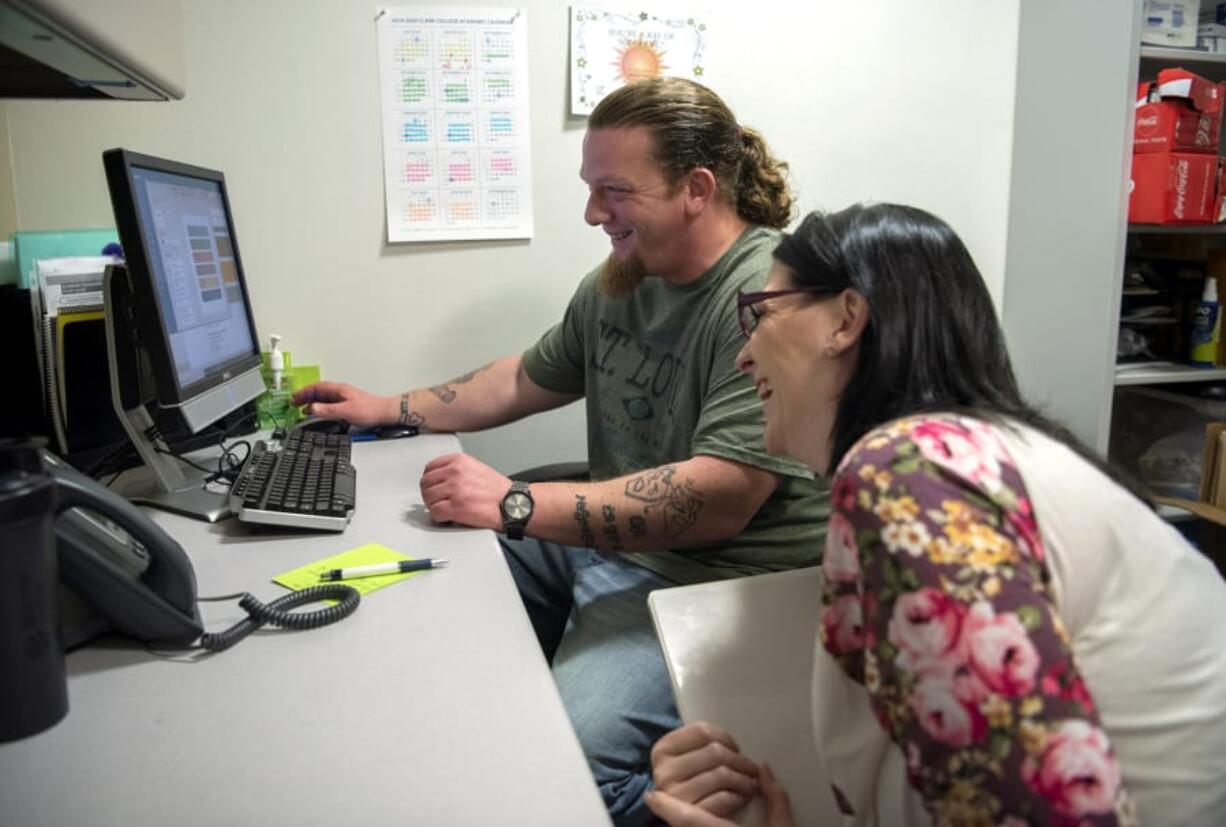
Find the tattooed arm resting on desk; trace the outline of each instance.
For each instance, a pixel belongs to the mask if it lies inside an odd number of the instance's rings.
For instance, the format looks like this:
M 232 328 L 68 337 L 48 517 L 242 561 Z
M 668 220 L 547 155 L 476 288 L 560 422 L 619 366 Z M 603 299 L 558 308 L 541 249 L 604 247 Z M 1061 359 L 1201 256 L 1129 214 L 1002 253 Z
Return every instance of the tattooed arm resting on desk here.
M 596 483 L 543 483 L 531 485 L 536 508 L 524 534 L 541 540 L 612 550 L 643 551 L 714 542 L 739 534 L 777 485 L 776 477 L 767 471 L 720 458 L 697 455 L 687 460 Z M 527 376 L 519 356 L 504 358 L 441 385 L 409 391 L 399 396 L 375 396 L 348 384 L 321 382 L 302 389 L 294 395 L 294 404 L 305 405 L 310 414 L 342 418 L 359 427 L 398 422 L 440 431 L 470 431 L 493 427 L 572 402 L 580 396 L 553 392 L 540 387 Z M 439 457 L 426 466 L 420 486 L 433 520 L 502 530 L 499 505 L 510 486 L 510 479 L 465 453 Z
M 739 534 L 773 490 L 777 480 L 772 473 L 720 458 L 697 456 L 683 461 L 600 482 L 537 483 L 530 486 L 536 508 L 524 534 L 557 543 L 616 551 L 647 551 L 714 542 Z M 421 481 L 422 496 L 434 520 L 501 530 L 502 524 L 499 504 L 511 480 L 466 454 L 453 454 L 438 458 L 427 465 Z

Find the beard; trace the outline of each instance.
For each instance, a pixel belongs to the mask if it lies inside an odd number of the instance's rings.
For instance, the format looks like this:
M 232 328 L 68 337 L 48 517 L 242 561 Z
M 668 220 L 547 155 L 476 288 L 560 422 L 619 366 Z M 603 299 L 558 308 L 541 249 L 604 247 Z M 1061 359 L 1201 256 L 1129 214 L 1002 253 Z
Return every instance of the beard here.
M 611 254 L 604 263 L 600 277 L 599 284 L 603 293 L 610 297 L 617 298 L 630 294 L 647 278 L 648 274 L 645 264 L 637 254 L 633 254 L 624 260 L 619 261 Z

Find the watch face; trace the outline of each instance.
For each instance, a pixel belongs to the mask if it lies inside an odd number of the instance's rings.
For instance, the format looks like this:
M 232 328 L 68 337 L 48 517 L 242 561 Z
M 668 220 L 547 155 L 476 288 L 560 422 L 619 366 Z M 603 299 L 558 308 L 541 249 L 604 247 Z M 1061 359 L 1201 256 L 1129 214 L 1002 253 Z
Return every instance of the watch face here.
M 508 519 L 517 520 L 524 520 L 532 513 L 532 500 L 527 495 L 517 492 L 512 492 L 506 496 L 503 502 L 503 510 Z

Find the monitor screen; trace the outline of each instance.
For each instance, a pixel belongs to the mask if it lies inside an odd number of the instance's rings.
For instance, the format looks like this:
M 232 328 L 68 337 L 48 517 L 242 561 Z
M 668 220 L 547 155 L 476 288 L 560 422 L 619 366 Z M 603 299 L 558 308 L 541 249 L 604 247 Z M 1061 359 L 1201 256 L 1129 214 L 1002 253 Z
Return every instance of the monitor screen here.
M 179 388 L 185 389 L 225 369 L 235 360 L 258 352 L 249 321 L 247 302 L 239 281 L 231 230 L 219 182 L 134 166 L 132 172 L 135 202 L 147 234 L 145 239 L 149 266 Z
M 259 346 L 223 175 L 219 172 L 116 149 L 102 155 L 131 287 L 138 339 L 147 352 L 160 406 L 179 408 L 191 431 L 195 432 L 258 395 L 264 389 L 259 376 Z

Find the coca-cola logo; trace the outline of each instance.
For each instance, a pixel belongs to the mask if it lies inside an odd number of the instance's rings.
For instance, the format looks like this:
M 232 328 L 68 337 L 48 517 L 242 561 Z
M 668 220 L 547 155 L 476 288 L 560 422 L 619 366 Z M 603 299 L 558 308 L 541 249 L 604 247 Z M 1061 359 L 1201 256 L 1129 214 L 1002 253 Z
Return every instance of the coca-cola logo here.
M 1175 177 L 1175 184 L 1174 189 L 1176 196 L 1172 211 L 1176 217 L 1183 218 L 1186 212 L 1187 191 L 1189 171 L 1189 162 L 1185 159 L 1181 159 L 1176 162 L 1174 169 Z
M 1160 120 L 1159 111 L 1156 106 L 1148 105 L 1137 110 L 1136 114 L 1135 131 L 1138 137 L 1149 138 L 1157 132 L 1160 126 Z

